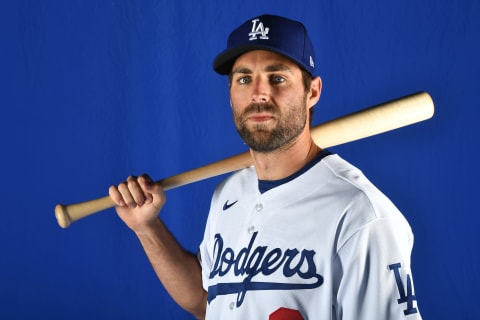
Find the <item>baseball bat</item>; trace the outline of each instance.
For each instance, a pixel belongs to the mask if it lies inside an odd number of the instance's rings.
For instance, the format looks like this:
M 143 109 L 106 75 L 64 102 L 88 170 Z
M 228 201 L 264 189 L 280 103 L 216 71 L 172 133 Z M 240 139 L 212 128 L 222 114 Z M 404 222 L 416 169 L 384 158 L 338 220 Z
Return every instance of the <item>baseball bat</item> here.
M 326 148 L 357 140 L 389 131 L 432 118 L 434 111 L 434 104 L 428 92 L 419 92 L 352 113 L 329 121 L 316 126 L 311 129 L 311 135 L 316 144 L 322 148 Z M 249 152 L 241 154 L 157 181 L 163 186 L 164 190 L 168 190 L 191 183 L 252 166 L 253 164 Z M 112 207 L 115 205 L 109 196 L 80 203 L 67 205 L 58 204 L 55 208 L 55 213 L 58 224 L 63 228 L 67 228 L 71 223 L 95 213 Z

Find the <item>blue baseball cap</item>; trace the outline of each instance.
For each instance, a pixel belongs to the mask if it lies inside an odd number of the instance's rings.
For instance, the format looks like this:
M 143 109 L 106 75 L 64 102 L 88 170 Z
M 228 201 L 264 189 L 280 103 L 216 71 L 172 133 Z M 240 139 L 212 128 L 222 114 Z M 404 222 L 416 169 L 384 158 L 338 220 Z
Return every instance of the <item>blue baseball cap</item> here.
M 306 29 L 302 23 L 282 17 L 274 15 L 262 15 L 245 22 L 231 33 L 227 42 L 227 48 L 216 57 L 213 63 L 213 67 L 216 72 L 222 75 L 229 74 L 236 59 L 241 55 L 249 51 L 256 50 L 268 50 L 282 55 L 296 62 L 299 66 L 307 71 L 313 76 L 315 68 L 315 56 L 313 46 Z

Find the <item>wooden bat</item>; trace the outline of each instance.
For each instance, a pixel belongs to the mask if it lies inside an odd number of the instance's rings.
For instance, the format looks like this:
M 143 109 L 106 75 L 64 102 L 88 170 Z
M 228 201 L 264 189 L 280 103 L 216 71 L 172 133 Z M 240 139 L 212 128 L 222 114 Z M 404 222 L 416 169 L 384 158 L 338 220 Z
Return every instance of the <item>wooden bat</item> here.
M 322 148 L 326 148 L 357 140 L 389 131 L 431 118 L 434 112 L 433 102 L 429 94 L 424 91 L 371 107 L 321 124 L 311 129 L 311 135 L 316 144 Z M 170 177 L 159 181 L 165 190 L 171 189 L 191 183 L 252 166 L 253 164 L 249 152 L 241 154 Z M 55 208 L 55 213 L 58 224 L 63 228 L 67 228 L 71 223 L 95 213 L 114 206 L 110 196 L 80 203 L 67 205 L 58 204 Z

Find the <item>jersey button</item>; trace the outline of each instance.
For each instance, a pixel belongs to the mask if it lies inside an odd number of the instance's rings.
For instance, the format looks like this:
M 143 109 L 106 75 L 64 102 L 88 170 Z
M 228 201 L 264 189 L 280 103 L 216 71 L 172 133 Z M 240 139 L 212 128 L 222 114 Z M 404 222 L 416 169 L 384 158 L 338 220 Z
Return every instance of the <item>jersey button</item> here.
M 255 205 L 255 209 L 257 212 L 261 212 L 259 211 L 263 210 L 263 205 L 260 203 L 259 203 Z
M 248 231 L 249 234 L 253 234 L 255 231 L 255 227 L 254 226 L 250 226 L 247 231 Z
M 229 306 L 230 310 L 233 310 L 235 306 L 235 303 L 233 302 L 231 302 Z

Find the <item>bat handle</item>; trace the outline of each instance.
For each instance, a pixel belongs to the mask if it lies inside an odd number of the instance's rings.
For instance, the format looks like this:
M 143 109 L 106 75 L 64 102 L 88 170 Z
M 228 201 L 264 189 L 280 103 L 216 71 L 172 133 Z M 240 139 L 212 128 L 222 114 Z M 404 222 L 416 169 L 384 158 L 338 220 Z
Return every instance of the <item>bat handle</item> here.
M 75 204 L 67 205 L 60 204 L 56 205 L 55 210 L 55 215 L 58 223 L 62 228 L 66 228 L 72 223 L 80 219 L 95 213 L 112 207 L 115 205 L 109 196 L 108 196 L 88 201 Z
M 215 162 L 205 166 L 188 171 L 160 180 L 155 182 L 161 184 L 165 191 L 171 189 L 191 183 L 251 166 L 252 162 L 249 152 L 246 152 Z M 73 222 L 98 212 L 112 207 L 115 205 L 109 196 L 79 203 L 67 205 L 59 204 L 55 206 L 55 214 L 58 224 L 63 228 L 69 227 Z

